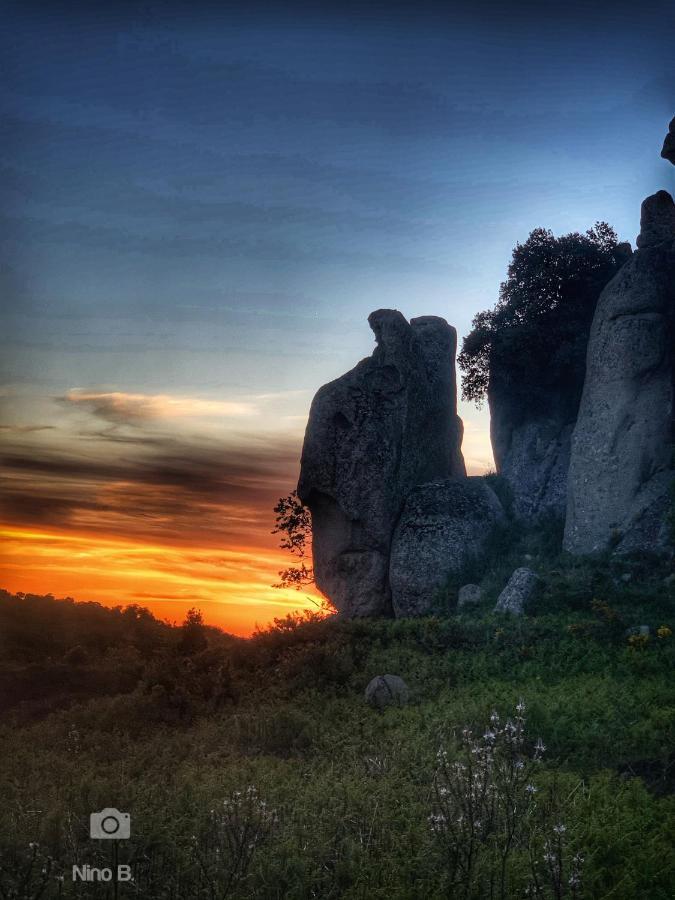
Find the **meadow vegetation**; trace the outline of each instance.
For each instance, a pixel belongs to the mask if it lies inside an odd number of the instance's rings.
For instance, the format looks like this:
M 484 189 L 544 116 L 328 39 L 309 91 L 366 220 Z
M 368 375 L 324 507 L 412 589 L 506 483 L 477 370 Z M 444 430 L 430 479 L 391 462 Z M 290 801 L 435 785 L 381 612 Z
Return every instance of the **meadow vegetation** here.
M 284 617 L 246 642 L 205 626 L 194 612 L 182 627 L 169 627 L 138 607 L 113 610 L 46 597 L 0 596 L 3 725 L 0 729 L 0 898 L 114 897 L 112 885 L 72 884 L 72 864 L 110 865 L 113 842 L 89 840 L 89 813 L 112 805 L 132 815 L 132 838 L 118 844 L 119 861 L 131 864 L 135 882 L 119 886 L 119 896 L 154 898 L 443 898 L 568 897 L 667 900 L 673 883 L 675 705 L 672 684 L 675 656 L 672 564 L 649 556 L 576 560 L 559 555 L 559 524 L 552 522 L 529 533 L 511 528 L 495 535 L 488 561 L 461 577 L 480 580 L 485 597 L 480 609 L 457 615 L 455 581 L 438 595 L 438 614 L 424 619 L 349 621 L 313 614 Z M 541 572 L 545 586 L 535 608 L 522 618 L 496 617 L 490 609 L 514 566 L 526 564 Z M 377 711 L 364 704 L 363 690 L 374 674 L 400 674 L 412 689 L 410 705 Z M 649 635 L 630 633 L 638 625 L 650 625 Z

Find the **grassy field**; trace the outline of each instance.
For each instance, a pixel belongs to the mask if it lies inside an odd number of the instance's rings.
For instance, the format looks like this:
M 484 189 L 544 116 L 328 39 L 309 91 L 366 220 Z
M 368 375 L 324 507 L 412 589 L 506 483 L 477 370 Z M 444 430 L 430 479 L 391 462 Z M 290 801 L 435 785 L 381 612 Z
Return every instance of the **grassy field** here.
M 544 556 L 546 535 L 503 549 L 483 579 L 486 596 L 482 609 L 461 616 L 452 613 L 456 586 L 449 585 L 435 617 L 404 621 L 354 621 L 288 618 L 245 642 L 193 623 L 170 629 L 137 610 L 126 614 L 41 598 L 2 598 L 3 725 L 0 730 L 0 897 L 114 897 L 112 885 L 73 883 L 72 865 L 108 866 L 113 858 L 132 867 L 134 882 L 118 886 L 120 898 L 399 898 L 570 897 L 669 900 L 675 882 L 673 768 L 675 734 L 673 586 L 667 564 L 650 559 L 580 562 Z M 524 560 L 546 579 L 536 609 L 518 620 L 488 612 L 509 568 Z M 364 703 L 364 687 L 375 674 L 403 676 L 412 693 L 409 705 L 377 711 Z M 132 814 L 132 838 L 122 842 L 89 840 L 89 814 L 108 805 Z M 652 629 L 647 639 L 626 635 L 627 627 L 646 624 Z

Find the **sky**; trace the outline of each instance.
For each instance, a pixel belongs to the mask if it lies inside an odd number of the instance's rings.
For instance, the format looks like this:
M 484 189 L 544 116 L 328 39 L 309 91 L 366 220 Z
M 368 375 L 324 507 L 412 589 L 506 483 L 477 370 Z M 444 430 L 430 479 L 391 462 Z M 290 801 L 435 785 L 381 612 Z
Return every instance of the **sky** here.
M 658 156 L 675 104 L 675 5 L 666 3 L 558 4 L 302 4 L 151 3 L 4 3 L 0 80 L 3 139 L 0 146 L 2 241 L 0 247 L 0 587 L 114 604 L 135 602 L 178 622 L 192 605 L 201 608 L 206 620 L 242 635 L 295 608 L 311 608 L 309 596 L 270 587 L 289 561 L 278 547 L 272 506 L 295 486 L 304 427 L 313 393 L 373 351 L 366 315 L 377 307 L 397 308 L 407 316 L 442 315 L 465 336 L 476 312 L 494 305 L 514 246 L 539 225 L 559 234 L 586 229 L 603 219 L 634 244 L 642 198 L 660 188 L 674 190 L 672 167 Z M 481 473 L 492 466 L 487 412 L 460 402 L 468 471 Z

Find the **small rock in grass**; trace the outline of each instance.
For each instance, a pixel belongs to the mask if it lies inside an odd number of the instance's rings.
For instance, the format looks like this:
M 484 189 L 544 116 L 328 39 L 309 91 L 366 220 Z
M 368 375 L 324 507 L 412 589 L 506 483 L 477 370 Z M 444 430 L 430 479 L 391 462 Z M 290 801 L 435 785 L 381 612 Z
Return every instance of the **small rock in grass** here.
M 646 625 L 638 625 L 626 629 L 625 635 L 628 637 L 634 636 L 649 637 L 651 633 L 650 626 Z
M 375 676 L 369 683 L 365 691 L 365 699 L 368 704 L 378 709 L 382 709 L 388 706 L 402 706 L 408 703 L 409 697 L 409 690 L 403 679 L 396 675 L 387 674 Z
M 525 607 L 537 591 L 540 585 L 540 579 L 530 568 L 522 567 L 514 571 L 508 583 L 498 598 L 494 611 L 498 613 L 510 613 L 516 615 L 523 615 Z

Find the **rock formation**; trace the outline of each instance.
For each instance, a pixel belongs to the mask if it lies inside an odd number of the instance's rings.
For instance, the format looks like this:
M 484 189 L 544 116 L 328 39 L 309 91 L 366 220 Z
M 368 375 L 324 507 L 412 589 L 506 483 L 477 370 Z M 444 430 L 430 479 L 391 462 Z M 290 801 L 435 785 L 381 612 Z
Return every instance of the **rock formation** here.
M 461 450 L 462 426 L 456 412 L 456 331 L 441 318 L 424 317 L 408 321 L 396 310 L 378 310 L 368 317 L 378 343 L 372 355 L 343 376 L 319 389 L 312 404 L 303 447 L 298 495 L 312 513 L 314 568 L 317 585 L 346 616 L 368 616 L 391 613 L 389 561 L 392 536 L 408 494 L 417 486 L 429 481 L 466 475 Z
M 598 303 L 589 339 L 586 379 L 572 443 L 564 547 L 572 553 L 591 553 L 615 544 L 619 551 L 656 548 L 666 543 L 668 530 L 666 516 L 673 479 L 673 401 L 675 385 L 675 206 L 669 193 L 661 191 L 643 201 L 638 249 L 603 291 Z
M 423 484 L 411 492 L 407 499 L 392 540 L 390 568 L 390 580 L 393 610 L 397 618 L 429 614 L 436 596 L 451 574 L 459 574 L 467 563 L 480 556 L 495 524 L 503 518 L 503 512 L 498 499 L 483 478 L 455 478 Z
M 565 366 L 552 359 L 553 371 L 564 373 L 552 378 L 548 369 L 534 376 L 528 371 L 523 382 L 523 370 L 515 371 L 500 360 L 500 352 L 491 354 L 488 393 L 491 439 L 497 471 L 509 484 L 513 501 L 511 510 L 516 518 L 531 523 L 549 513 L 563 519 L 566 511 L 567 481 L 571 449 L 571 439 L 578 413 L 584 382 L 584 360 L 591 321 L 589 316 L 585 324 L 567 337 L 561 348 Z M 619 244 L 613 253 L 618 267 L 630 258 L 632 251 L 629 244 Z M 588 312 L 591 316 L 594 310 L 589 306 Z
M 567 474 L 569 466 L 571 438 L 577 414 L 580 391 L 568 386 L 552 392 L 547 410 L 542 412 L 519 408 L 510 395 L 508 378 L 500 379 L 497 372 L 492 378 L 488 397 L 491 416 L 490 431 L 497 472 L 508 480 L 513 497 L 513 513 L 516 518 L 533 521 L 548 513 L 558 516 L 564 516 L 566 504 Z
M 666 136 L 660 156 L 674 164 L 675 164 L 675 116 L 669 124 L 669 132 Z

